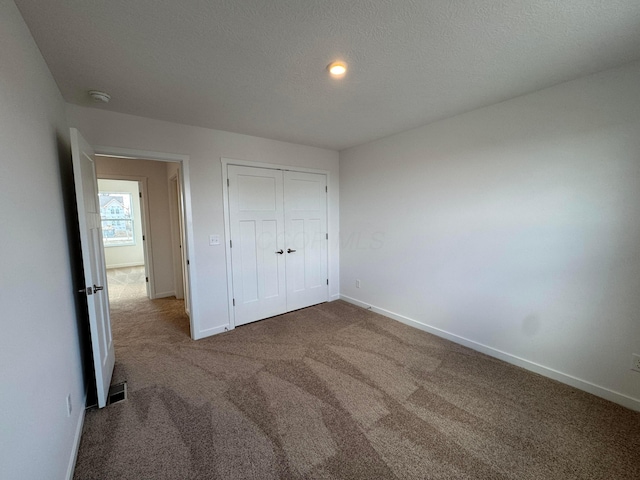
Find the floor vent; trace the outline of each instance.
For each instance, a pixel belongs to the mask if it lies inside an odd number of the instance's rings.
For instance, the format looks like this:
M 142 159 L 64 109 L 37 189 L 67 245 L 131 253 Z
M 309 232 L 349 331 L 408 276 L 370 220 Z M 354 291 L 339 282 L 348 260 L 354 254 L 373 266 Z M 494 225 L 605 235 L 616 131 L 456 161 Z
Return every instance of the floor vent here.
M 127 383 L 125 382 L 112 385 L 109 390 L 107 402 L 107 405 L 118 403 L 126 400 L 127 396 Z

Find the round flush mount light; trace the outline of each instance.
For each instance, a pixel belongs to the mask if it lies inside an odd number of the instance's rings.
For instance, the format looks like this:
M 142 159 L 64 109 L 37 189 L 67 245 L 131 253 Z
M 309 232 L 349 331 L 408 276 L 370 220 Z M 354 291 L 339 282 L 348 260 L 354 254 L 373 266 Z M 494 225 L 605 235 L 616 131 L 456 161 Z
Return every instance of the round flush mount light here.
M 110 95 L 104 92 L 95 90 L 92 90 L 88 92 L 89 96 L 96 102 L 104 103 L 108 103 L 110 101 L 111 97 Z
M 331 75 L 335 77 L 340 77 L 344 76 L 347 70 L 347 66 L 346 63 L 339 61 L 338 61 L 330 63 L 327 68 Z

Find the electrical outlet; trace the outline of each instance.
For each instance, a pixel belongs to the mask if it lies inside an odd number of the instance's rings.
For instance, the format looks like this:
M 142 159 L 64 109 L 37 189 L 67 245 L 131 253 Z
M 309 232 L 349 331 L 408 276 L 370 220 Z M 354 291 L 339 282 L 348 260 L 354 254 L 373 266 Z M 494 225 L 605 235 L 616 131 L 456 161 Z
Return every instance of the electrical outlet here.
M 67 409 L 67 416 L 70 417 L 72 412 L 72 405 L 71 396 L 70 393 L 67 397 L 66 401 Z
M 633 361 L 631 369 L 635 371 L 640 372 L 640 355 L 636 354 L 632 354 L 632 357 Z
M 360 288 L 361 286 L 360 280 L 358 279 L 356 279 L 356 288 Z

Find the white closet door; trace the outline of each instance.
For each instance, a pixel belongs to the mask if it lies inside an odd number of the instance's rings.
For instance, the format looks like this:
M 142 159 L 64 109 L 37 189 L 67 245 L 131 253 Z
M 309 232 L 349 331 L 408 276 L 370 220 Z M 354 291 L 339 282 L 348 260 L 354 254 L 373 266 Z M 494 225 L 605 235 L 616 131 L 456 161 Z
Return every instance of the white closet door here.
M 231 251 L 236 326 L 283 313 L 287 310 L 285 269 L 283 177 L 282 171 L 229 165 L 228 169 L 229 189 L 230 228 L 232 244 Z
M 284 171 L 285 246 L 286 256 L 287 312 L 327 301 L 328 286 L 327 249 L 327 210 L 326 175 Z

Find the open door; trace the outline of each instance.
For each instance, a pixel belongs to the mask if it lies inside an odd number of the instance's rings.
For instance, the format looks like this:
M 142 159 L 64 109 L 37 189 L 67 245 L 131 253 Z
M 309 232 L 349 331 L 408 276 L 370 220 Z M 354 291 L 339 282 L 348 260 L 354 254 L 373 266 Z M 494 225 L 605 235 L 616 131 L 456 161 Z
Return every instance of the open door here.
M 98 197 L 98 191 L 93 150 L 74 127 L 70 129 L 73 167 L 84 274 L 85 287 L 79 291 L 87 296 L 93 359 L 99 408 L 106 406 L 107 398 L 115 361 L 115 354 L 111 329 L 105 264 L 102 240 L 102 228 Z
M 178 218 L 177 218 L 179 230 L 180 255 L 182 275 L 182 287 L 185 311 L 187 316 L 191 317 L 190 310 L 190 296 L 189 291 L 190 287 L 189 282 L 187 252 L 185 247 L 186 245 L 186 239 L 184 213 L 185 212 L 183 190 L 182 168 L 179 168 L 177 172 L 176 181 L 176 189 Z

